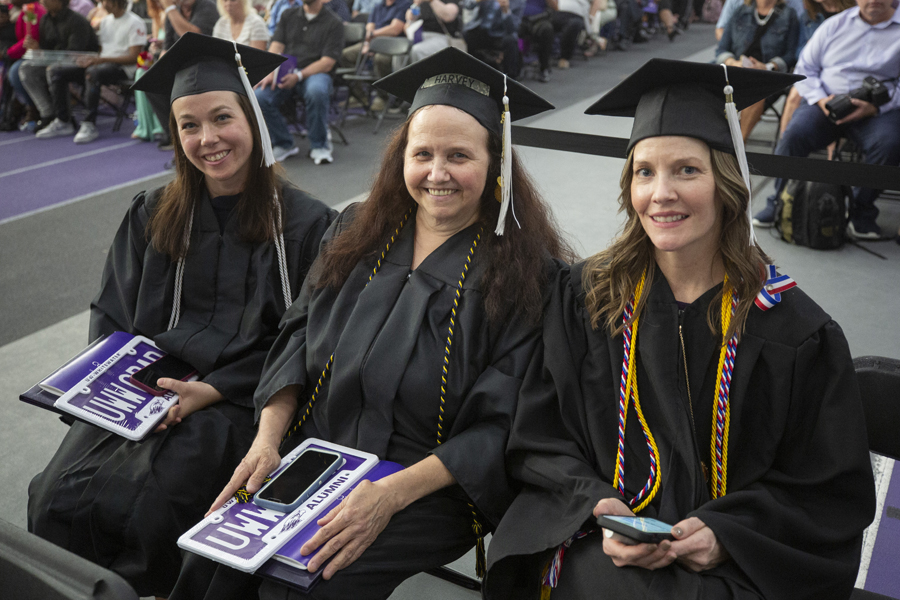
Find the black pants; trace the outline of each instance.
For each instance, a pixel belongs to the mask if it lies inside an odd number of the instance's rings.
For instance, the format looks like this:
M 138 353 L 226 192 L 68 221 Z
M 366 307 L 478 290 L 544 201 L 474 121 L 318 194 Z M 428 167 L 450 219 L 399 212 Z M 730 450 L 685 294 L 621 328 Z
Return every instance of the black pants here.
M 469 53 L 513 78 L 518 76 L 521 66 L 520 54 L 518 47 L 518 38 L 515 34 L 499 38 L 491 37 L 484 28 L 475 28 L 465 33 L 465 39 Z
M 554 31 L 560 36 L 560 59 L 570 60 L 573 56 L 577 38 L 580 31 L 584 30 L 584 18 L 580 15 L 563 11 L 557 11 L 552 18 L 552 23 Z
M 525 16 L 522 21 L 519 32 L 519 36 L 529 42 L 534 50 L 538 57 L 540 68 L 543 71 L 549 69 L 554 36 L 554 29 L 549 17 L 539 18 L 532 20 Z
M 71 110 L 69 94 L 69 83 L 83 84 L 85 75 L 85 69 L 77 66 L 51 65 L 47 70 L 47 76 L 52 99 L 56 116 L 60 120 L 66 122 L 71 121 Z
M 85 92 L 84 101 L 88 110 L 88 114 L 84 121 L 95 123 L 99 105 L 102 86 L 120 82 L 128 77 L 121 65 L 109 63 L 104 63 L 88 67 L 85 72 Z

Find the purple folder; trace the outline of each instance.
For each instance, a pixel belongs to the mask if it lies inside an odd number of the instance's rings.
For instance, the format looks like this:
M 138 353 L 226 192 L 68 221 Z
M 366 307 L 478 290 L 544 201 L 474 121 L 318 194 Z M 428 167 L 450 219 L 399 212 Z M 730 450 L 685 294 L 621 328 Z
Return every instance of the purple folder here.
M 39 383 L 42 389 L 58 396 L 62 395 L 80 382 L 108 359 L 118 350 L 132 339 L 132 335 L 121 331 L 117 331 L 108 336 L 100 338 L 91 344 Z
M 266 562 L 257 570 L 256 574 L 305 592 L 311 590 L 317 583 L 321 575 L 322 569 L 312 573 L 304 568 L 316 553 L 305 556 L 300 555 L 300 549 L 320 528 L 316 522 L 312 522 L 299 532 L 280 548 L 276 556 L 281 556 L 297 562 L 302 568 L 288 564 L 274 557 Z M 401 465 L 388 461 L 381 461 L 359 480 L 375 481 L 404 469 Z M 323 517 L 340 504 L 341 499 L 337 498 L 322 512 Z
M 277 81 L 280 83 L 286 75 L 293 72 L 297 67 L 297 60 L 295 56 L 282 54 L 286 59 L 279 67 L 277 75 Z

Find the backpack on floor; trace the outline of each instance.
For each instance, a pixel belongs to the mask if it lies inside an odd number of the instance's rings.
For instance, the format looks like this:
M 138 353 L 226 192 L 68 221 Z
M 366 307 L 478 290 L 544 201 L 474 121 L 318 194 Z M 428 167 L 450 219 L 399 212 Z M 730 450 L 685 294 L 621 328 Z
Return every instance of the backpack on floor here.
M 778 199 L 775 224 L 783 240 L 791 243 L 816 249 L 835 249 L 841 247 L 844 243 L 847 224 L 847 212 L 850 190 L 842 185 L 791 180 L 785 186 Z

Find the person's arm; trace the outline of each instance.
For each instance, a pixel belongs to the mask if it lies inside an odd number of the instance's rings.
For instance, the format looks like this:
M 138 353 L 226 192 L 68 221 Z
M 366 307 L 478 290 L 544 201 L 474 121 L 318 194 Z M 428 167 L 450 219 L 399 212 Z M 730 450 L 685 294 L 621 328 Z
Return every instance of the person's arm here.
M 435 17 L 446 23 L 452 22 L 459 16 L 459 7 L 457 4 L 450 2 L 443 2 L 440 0 L 430 0 L 431 8 L 435 15 Z
M 279 69 L 275 69 L 254 86 L 257 89 L 269 87 L 273 88 L 278 83 L 275 78 Z M 277 54 L 282 54 L 285 49 L 285 44 L 280 41 L 276 41 L 274 37 L 268 46 L 268 51 Z M 276 37 L 278 37 L 278 33 L 281 29 L 281 25 L 279 25 L 279 29 L 276 30 Z
M 719 19 L 715 26 L 715 35 L 717 41 L 721 41 L 725 31 L 735 12 L 741 4 L 741 0 L 725 0 L 721 10 Z
M 183 36 L 186 32 L 202 33 L 201 29 L 186 18 L 182 14 L 178 3 L 174 0 L 159 0 L 164 8 L 164 14 L 165 18 L 171 25 L 178 37 Z
M 373 29 L 369 37 L 372 38 L 385 36 L 394 37 L 401 35 L 403 33 L 404 21 L 394 18 L 388 25 L 374 30 L 374 24 L 373 24 Z
M 802 75 L 807 78 L 795 83 L 795 87 L 808 104 L 813 105 L 830 95 L 825 89 L 821 76 L 823 68 L 822 59 L 826 50 L 827 39 L 831 34 L 829 24 L 830 20 L 826 20 L 815 32 L 805 46 L 794 69 L 795 74 Z
M 251 19 L 251 28 L 249 44 L 250 46 L 260 50 L 266 50 L 270 38 L 264 19 L 255 15 L 249 15 L 245 18 Z
M 736 12 L 726 25 L 716 50 L 716 55 L 715 62 L 718 64 L 724 64 L 729 66 L 741 67 L 741 62 L 738 56 L 736 56 L 735 49 L 733 45 L 732 33 L 733 23 L 734 19 L 738 17 Z
M 431 455 L 412 466 L 375 482 L 363 481 L 335 508 L 317 522 L 322 527 L 301 549 L 301 555 L 308 555 L 321 547 L 318 553 L 308 562 L 308 570 L 315 573 L 329 558 L 334 557 L 325 568 L 322 577 L 328 580 L 337 572 L 353 563 L 384 529 L 393 515 L 415 501 L 455 483 L 453 476 L 435 455 Z

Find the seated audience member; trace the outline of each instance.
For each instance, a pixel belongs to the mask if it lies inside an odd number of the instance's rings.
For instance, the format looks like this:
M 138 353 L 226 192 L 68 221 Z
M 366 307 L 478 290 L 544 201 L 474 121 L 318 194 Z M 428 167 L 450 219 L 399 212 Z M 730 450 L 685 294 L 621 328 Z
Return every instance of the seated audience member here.
M 804 47 L 815 31 L 826 19 L 847 9 L 856 6 L 855 0 L 803 0 L 805 10 L 800 14 L 799 36 L 797 54 L 798 58 Z M 782 134 L 790 121 L 794 112 L 801 102 L 801 97 L 796 88 L 792 87 L 785 101 L 780 122 L 780 134 Z
M 262 50 L 267 48 L 269 37 L 265 22 L 253 9 L 249 0 L 217 0 L 217 6 L 221 16 L 214 26 L 213 37 L 233 41 Z
M 507 452 L 507 468 L 521 489 L 492 538 L 483 595 L 488 600 L 549 597 L 553 600 L 791 599 L 849 599 L 859 568 L 863 533 L 875 515 L 875 494 L 864 416 L 851 355 L 841 327 L 798 287 L 771 297 L 763 286 L 776 275 L 772 261 L 754 240 L 749 214 L 749 172 L 740 169 L 741 137 L 732 134 L 725 113 L 726 71 L 718 65 L 654 59 L 586 110 L 588 114 L 635 116 L 618 201 L 626 222 L 610 247 L 579 264 L 559 271 L 544 312 L 542 344 L 523 382 Z M 727 68 L 738 110 L 797 81 L 790 75 Z M 649 544 L 598 525 L 601 516 L 654 518 L 667 538 Z
M 252 398 L 267 353 L 277 334 L 279 320 L 302 284 L 334 212 L 282 179 L 278 166 L 264 164 L 260 128 L 238 72 L 234 44 L 188 32 L 137 84 L 172 98 L 172 125 L 177 134 L 175 180 L 162 188 L 135 196 L 109 250 L 99 293 L 91 304 L 90 339 L 120 331 L 150 337 L 160 348 L 193 366 L 201 375 L 199 381 L 185 382 L 162 378 L 157 383 L 181 396 L 157 430 L 138 443 L 83 422 L 74 422 L 49 465 L 29 485 L 28 530 L 123 576 L 141 596 L 168 596 L 183 560 L 176 539 L 199 519 L 249 447 L 255 431 Z M 237 46 L 251 83 L 281 63 L 281 57 Z M 211 153 L 228 155 L 210 162 Z
M 18 72 L 20 80 L 41 116 L 35 131 L 38 138 L 71 135 L 75 133 L 74 124 L 70 121 L 60 119 L 56 117 L 68 118 L 70 101 L 68 85 L 71 80 L 65 78 L 66 73 L 74 67 L 58 64 L 47 66 L 29 64 L 29 61 L 24 61 Z M 96 35 L 87 19 L 68 8 L 68 0 L 42 0 L 47 12 L 40 21 L 40 49 L 51 50 L 82 51 L 98 51 L 98 43 Z M 24 46 L 28 49 L 38 49 L 38 41 L 26 39 Z
M 20 108 L 14 110 L 13 106 L 25 106 L 25 113 L 22 122 L 23 127 L 30 127 L 35 128 L 39 125 L 46 126 L 51 121 L 39 122 L 40 114 L 34 102 L 28 94 L 20 78 L 19 71 L 23 63 L 22 58 L 29 47 L 34 48 L 39 47 L 39 28 L 40 22 L 47 10 L 39 3 L 31 3 L 26 6 L 24 0 L 12 0 L 10 13 L 18 12 L 14 19 L 16 42 L 6 49 L 6 62 L 7 66 L 6 77 L 13 91 L 13 99 L 7 106 L 7 113 L 3 117 L 3 121 L 0 125 L 0 131 L 15 131 L 19 126 Z
M 782 72 L 789 72 L 796 62 L 799 31 L 798 19 L 793 10 L 782 0 L 745 0 L 730 20 L 718 45 L 716 53 L 716 62 L 732 67 L 741 67 Z M 742 110 L 741 117 L 742 138 L 747 139 L 763 113 L 766 99 Z
M 349 46 L 343 49 L 341 57 L 342 67 L 354 67 L 359 59 L 360 53 L 368 55 L 370 42 L 377 37 L 396 37 L 404 35 L 405 14 L 411 5 L 411 0 L 385 0 L 377 2 L 371 9 L 365 28 L 365 37 L 363 41 Z M 391 56 L 383 54 L 375 54 L 373 58 L 374 75 L 380 79 L 391 73 L 393 69 L 393 61 Z M 375 111 L 380 111 L 384 106 L 385 99 L 380 91 L 370 108 Z
M 538 81 L 544 83 L 550 82 L 551 76 L 550 61 L 555 34 L 551 18 L 552 14 L 558 9 L 557 0 L 526 0 L 519 32 L 519 36 L 530 46 L 529 50 L 535 53 L 538 57 L 539 69 Z
M 406 14 L 406 29 L 417 27 L 416 22 L 421 20 L 422 24 L 416 32 L 411 50 L 411 62 L 416 62 L 437 52 L 449 46 L 451 42 L 450 38 L 458 35 L 460 29 L 461 17 L 459 4 L 461 0 L 413 0 L 413 4 Z
M 543 203 L 508 144 L 502 142 L 501 112 L 505 86 L 512 120 L 539 113 L 551 106 L 516 82 L 457 49 L 450 48 L 381 80 L 384 90 L 412 104 L 408 119 L 391 137 L 369 198 L 348 208 L 330 230 L 308 283 L 286 316 L 256 393 L 259 432 L 252 448 L 213 507 L 218 507 L 245 483 L 252 494 L 279 463 L 282 435 L 299 420 L 302 429 L 284 443 L 285 451 L 310 436 L 361 449 L 405 466 L 404 470 L 371 484 L 363 482 L 326 518 L 329 522 L 303 548 L 307 553 L 322 547 L 309 563 L 310 571 L 323 571 L 311 597 L 321 600 L 384 600 L 405 578 L 463 556 L 503 513 L 511 497 L 502 456 L 521 381 L 537 340 L 543 293 L 552 267 L 551 258 L 568 255 Z M 171 600 L 255 598 L 254 590 L 224 598 L 209 591 L 239 588 L 221 579 L 247 579 L 247 575 L 190 554 Z M 512 161 L 515 210 L 521 230 L 496 200 L 502 150 Z M 261 600 L 309 598 L 279 584 L 264 582 L 258 592 Z M 506 226 L 502 236 L 495 234 L 499 222 Z M 192 570 L 195 587 L 187 585 Z
M 285 10 L 298 6 L 302 4 L 302 0 L 275 0 L 268 11 L 268 17 L 267 26 L 270 36 L 274 34 L 275 30 L 280 19 Z
M 353 19 L 356 19 L 360 14 L 369 15 L 374 11 L 375 7 L 383 2 L 383 0 L 354 0 L 352 7 L 351 15 Z
M 192 32 L 210 36 L 220 16 L 214 0 L 159 0 L 164 9 L 165 28 L 164 26 L 163 54 L 172 47 L 184 33 Z M 161 150 L 170 150 L 173 146 L 169 123 L 170 101 L 166 96 L 161 94 L 147 93 L 147 97 L 164 131 L 164 135 L 158 144 Z
M 591 5 L 589 34 L 592 42 L 591 46 L 585 50 L 585 55 L 589 57 L 594 55 L 598 51 L 606 51 L 608 47 L 612 32 L 615 32 L 616 22 L 618 14 L 617 6 L 613 0 L 594 0 Z
M 557 0 L 558 9 L 552 14 L 551 20 L 555 33 L 559 35 L 560 51 L 560 56 L 557 66 L 561 69 L 568 69 L 575 49 L 578 36 L 585 28 L 591 5 L 591 0 Z
M 857 0 L 857 7 L 846 10 L 824 22 L 816 31 L 806 45 L 794 71 L 807 77 L 794 85 L 804 100 L 796 110 L 775 150 L 776 155 L 805 157 L 815 150 L 824 148 L 843 135 L 854 141 L 864 154 L 864 161 L 869 164 L 900 165 L 900 85 L 897 78 L 900 71 L 900 15 L 888 0 Z M 876 222 L 879 211 L 874 204 L 881 190 L 860 187 L 853 189 L 848 230 L 851 236 L 860 239 L 879 239 L 882 232 Z M 776 199 L 786 183 L 780 179 L 776 183 L 775 193 L 767 199 L 767 205 L 754 216 L 754 223 L 763 227 L 772 227 L 776 217 Z M 865 93 L 866 98 L 849 98 L 845 95 L 862 88 L 867 77 L 873 77 L 881 91 L 876 94 Z M 846 106 L 846 110 L 836 114 L 827 107 L 833 99 Z M 863 49 L 878 49 L 869 53 Z
M 99 135 L 96 124 L 102 86 L 134 77 L 137 59 L 147 40 L 144 21 L 128 9 L 128 0 L 101 0 L 108 14 L 100 23 L 98 35 L 100 46 L 100 56 L 80 58 L 75 66 L 55 66 L 53 77 L 56 82 L 52 89 L 53 99 L 56 106 L 56 120 L 35 135 L 43 139 L 66 135 L 74 128 L 69 97 L 69 82 L 85 82 L 84 104 L 88 112 L 74 138 L 76 145 L 94 141 Z
M 290 55 L 297 59 L 295 71 L 285 74 L 278 82 L 277 73 L 271 73 L 257 86 L 256 94 L 271 137 L 276 160 L 280 162 L 299 152 L 279 107 L 291 97 L 299 97 L 305 105 L 306 125 L 310 147 L 310 157 L 316 165 L 333 162 L 331 139 L 328 129 L 328 114 L 332 88 L 331 72 L 343 49 L 343 24 L 335 14 L 324 9 L 323 0 L 305 0 L 302 4 L 283 12 L 269 47 L 270 52 Z
M 350 22 L 352 17 L 349 5 L 346 2 L 346 0 L 323 0 L 324 6 L 326 8 L 336 15 L 343 22 Z
M 716 24 L 715 32 L 716 40 L 719 42 L 724 34 L 725 28 L 735 12 L 738 10 L 745 0 L 725 0 L 718 20 Z M 805 0 L 786 0 L 787 5 L 793 9 L 798 19 L 805 11 L 804 4 Z
M 470 0 L 466 7 L 473 11 L 472 19 L 465 24 L 463 34 L 469 53 L 511 77 L 517 78 L 520 67 L 520 56 L 518 48 L 518 33 L 526 0 Z

